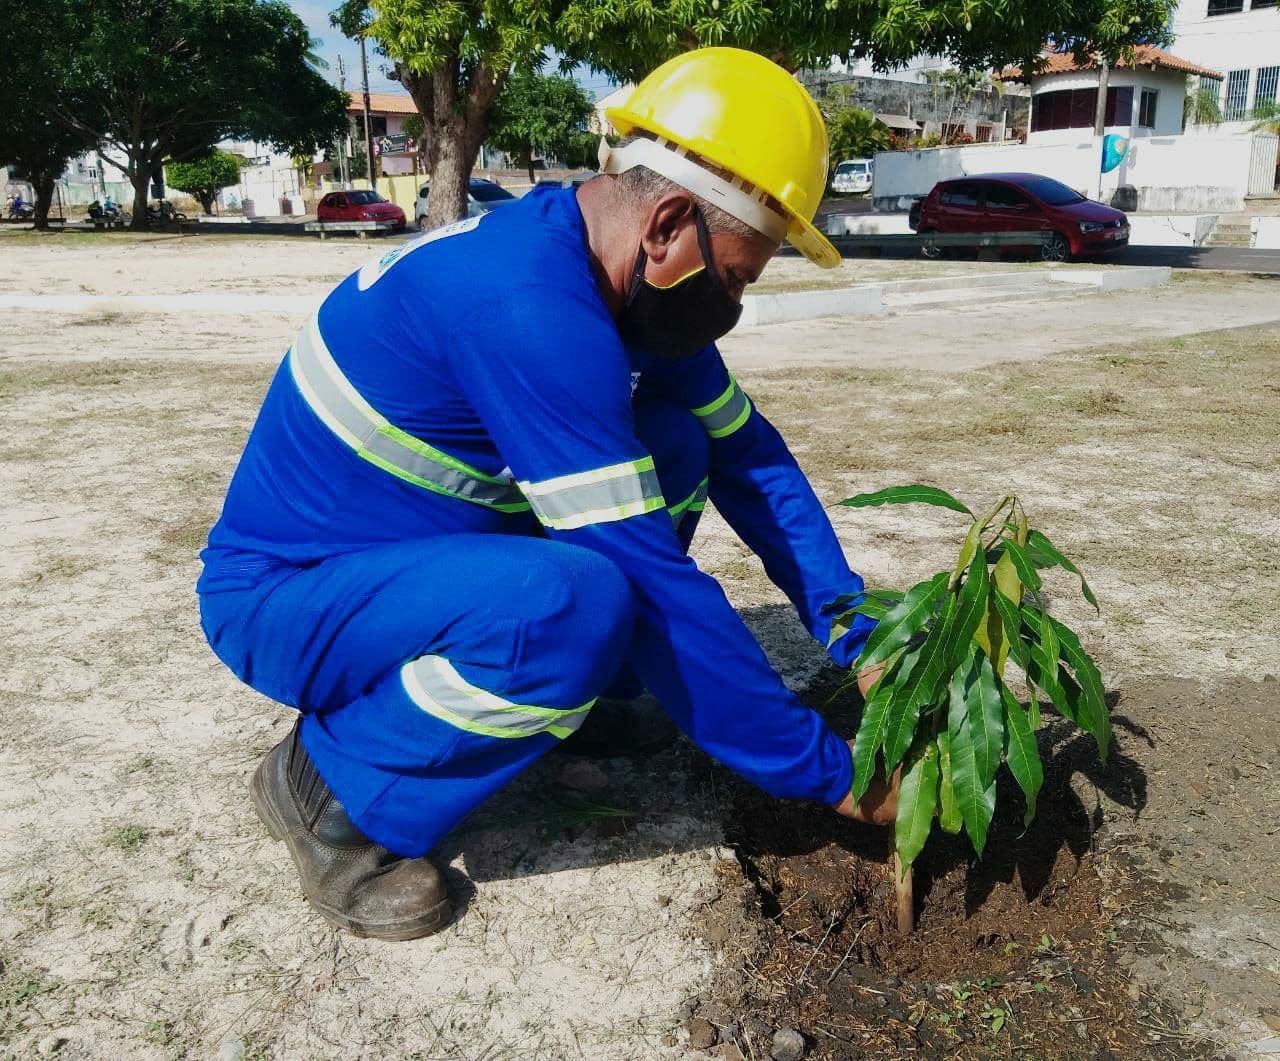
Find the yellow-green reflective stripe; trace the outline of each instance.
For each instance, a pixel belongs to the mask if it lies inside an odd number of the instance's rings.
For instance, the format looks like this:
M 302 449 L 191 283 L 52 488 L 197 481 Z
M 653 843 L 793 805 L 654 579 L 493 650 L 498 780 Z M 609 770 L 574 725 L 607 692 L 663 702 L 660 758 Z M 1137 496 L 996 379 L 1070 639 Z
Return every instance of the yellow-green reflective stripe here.
M 407 482 L 441 494 L 506 512 L 528 511 L 529 505 L 512 482 L 490 476 L 392 425 L 363 398 L 341 372 L 325 344 L 314 316 L 298 335 L 288 359 L 290 370 L 303 398 L 320 420 L 360 457 Z
M 652 456 L 536 482 L 522 481 L 519 485 L 540 521 L 547 527 L 565 530 L 642 515 L 665 506 Z
M 513 703 L 468 683 L 447 660 L 439 656 L 427 655 L 406 663 L 401 669 L 402 684 L 410 698 L 419 708 L 456 728 L 483 735 L 506 739 L 526 737 L 542 732 L 549 732 L 562 739 L 577 730 L 594 703 L 594 699 L 575 708 L 559 709 Z
M 692 410 L 702 423 L 709 436 L 713 438 L 723 438 L 738 430 L 749 418 L 752 406 L 747 397 L 730 373 L 728 387 L 712 402 Z
M 669 507 L 669 512 L 675 525 L 678 527 L 686 511 L 700 511 L 704 509 L 710 480 L 704 478 L 691 494 L 681 502 Z

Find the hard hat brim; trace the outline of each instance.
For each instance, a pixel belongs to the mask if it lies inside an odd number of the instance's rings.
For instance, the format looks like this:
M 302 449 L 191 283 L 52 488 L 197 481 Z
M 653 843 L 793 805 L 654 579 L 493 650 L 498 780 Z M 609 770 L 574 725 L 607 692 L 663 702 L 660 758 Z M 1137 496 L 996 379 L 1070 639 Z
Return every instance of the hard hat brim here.
M 830 269 L 839 265 L 842 259 L 839 251 L 815 226 L 793 213 L 786 240 L 810 261 L 822 268 Z

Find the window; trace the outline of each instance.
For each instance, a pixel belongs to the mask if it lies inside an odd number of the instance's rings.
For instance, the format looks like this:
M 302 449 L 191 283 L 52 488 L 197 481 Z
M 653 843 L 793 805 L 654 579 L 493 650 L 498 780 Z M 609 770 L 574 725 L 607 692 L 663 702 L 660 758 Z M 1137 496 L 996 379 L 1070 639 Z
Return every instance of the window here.
M 1227 121 L 1241 120 L 1247 109 L 1248 93 L 1250 74 L 1250 70 L 1234 70 L 1229 73 L 1227 82 L 1225 103 L 1223 109 L 1223 119 Z
M 940 203 L 950 206 L 965 208 L 977 208 L 979 204 L 979 186 L 972 182 L 961 182 L 945 186 L 940 195 Z
M 1280 66 L 1273 66 L 1258 70 L 1257 85 L 1255 95 L 1255 107 L 1268 103 L 1275 103 L 1280 92 Z
M 489 181 L 477 179 L 470 182 L 469 189 L 470 194 L 477 202 L 492 202 L 516 198 L 512 194 L 497 184 Z
M 1214 16 L 1242 12 L 1244 8 L 1243 0 L 1208 0 L 1207 16 Z
M 1096 123 L 1097 89 L 1076 89 L 1037 94 L 1033 99 L 1031 130 L 1090 129 Z M 1131 122 L 1134 91 L 1132 87 L 1114 87 L 1108 89 L 1104 123 L 1108 126 L 1128 126 Z
M 987 208 L 994 211 L 1011 211 L 1028 208 L 1030 202 L 1017 190 L 1006 185 L 992 183 L 985 185 Z
M 1277 4 L 1280 0 L 1253 0 L 1251 7 L 1251 9 L 1258 9 L 1277 6 Z
M 1154 90 L 1143 89 L 1141 93 L 1138 124 L 1141 128 L 1155 129 L 1158 91 Z
M 353 205 L 366 205 L 384 201 L 382 197 L 377 193 L 370 190 L 356 190 L 348 193 L 349 202 Z
M 387 118 L 383 116 L 370 115 L 370 127 L 371 135 L 375 138 L 380 138 L 387 135 Z
M 1061 206 L 1083 201 L 1084 197 L 1058 181 L 1045 177 L 1037 177 L 1024 182 L 1023 186 L 1043 203 L 1053 206 Z

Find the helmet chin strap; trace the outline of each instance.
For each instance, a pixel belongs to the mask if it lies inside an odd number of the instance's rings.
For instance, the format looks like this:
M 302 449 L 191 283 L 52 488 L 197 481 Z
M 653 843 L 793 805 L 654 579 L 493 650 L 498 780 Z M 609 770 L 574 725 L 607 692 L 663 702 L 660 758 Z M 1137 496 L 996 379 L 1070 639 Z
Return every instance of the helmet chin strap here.
M 638 137 L 624 146 L 610 147 L 602 137 L 599 152 L 601 172 L 617 175 L 641 165 L 667 178 L 776 242 L 780 243 L 786 238 L 789 226 L 786 218 L 766 205 L 767 193 L 742 180 L 729 181 L 698 164 L 686 149 L 665 140 Z

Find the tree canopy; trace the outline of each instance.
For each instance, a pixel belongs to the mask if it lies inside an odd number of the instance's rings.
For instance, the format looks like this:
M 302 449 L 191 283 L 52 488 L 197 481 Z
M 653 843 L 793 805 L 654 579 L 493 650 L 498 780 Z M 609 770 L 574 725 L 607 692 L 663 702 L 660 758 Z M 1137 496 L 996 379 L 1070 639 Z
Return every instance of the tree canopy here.
M 192 195 L 200 202 L 205 213 L 211 213 L 216 194 L 221 188 L 237 183 L 239 178 L 240 162 L 238 157 L 225 151 L 214 149 L 207 153 L 185 162 L 170 162 L 165 168 L 167 182 L 177 189 Z
M 888 150 L 891 146 L 890 132 L 886 126 L 877 121 L 871 112 L 850 104 L 841 92 L 824 100 L 821 108 L 827 125 L 830 151 L 830 168 L 832 172 L 841 160 L 852 158 L 871 158 L 879 151 Z
M 790 69 L 826 65 L 833 56 L 868 60 L 884 71 L 923 52 L 944 56 L 963 69 L 991 69 L 1013 62 L 1034 66 L 1046 41 L 1082 54 L 1099 51 L 1112 60 L 1137 43 L 1164 43 L 1175 0 L 892 0 L 872 5 L 864 0 L 654 0 L 374 0 L 371 21 L 365 22 L 368 0 L 348 0 L 338 12 L 341 25 L 366 31 L 392 60 L 423 116 L 426 160 L 433 184 L 429 221 L 440 224 L 465 214 L 465 181 L 490 124 L 494 105 L 511 70 L 538 70 L 552 48 L 560 54 L 564 70 L 581 61 L 620 80 L 636 80 L 671 56 L 699 46 L 732 45 L 760 52 Z
M 536 153 L 550 156 L 570 166 L 579 166 L 594 155 L 598 138 L 588 130 L 588 121 L 593 111 L 592 102 L 576 82 L 567 77 L 522 71 L 510 76 L 494 107 L 489 141 L 493 146 L 514 156 L 527 168 L 533 181 L 532 160 Z
M 262 140 L 286 151 L 311 151 L 332 141 L 345 127 L 345 98 L 308 64 L 313 43 L 303 23 L 282 0 L 49 0 L 41 6 L 45 38 L 59 42 L 47 75 L 41 80 L 42 110 L 53 120 L 94 140 L 129 177 L 135 188 L 134 225 L 146 225 L 146 184 L 164 160 L 185 161 L 207 152 L 217 141 L 228 138 Z

